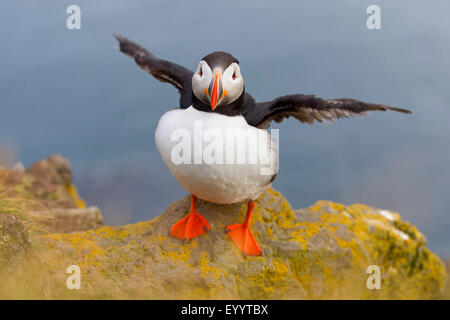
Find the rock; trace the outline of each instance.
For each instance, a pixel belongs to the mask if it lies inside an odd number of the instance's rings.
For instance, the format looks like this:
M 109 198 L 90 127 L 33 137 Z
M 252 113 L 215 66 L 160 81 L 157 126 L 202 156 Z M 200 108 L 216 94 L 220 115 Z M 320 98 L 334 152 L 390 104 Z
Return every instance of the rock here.
M 98 228 L 98 227 L 103 225 L 103 219 L 99 209 L 96 207 L 92 206 L 87 208 L 71 208 L 67 209 L 63 208 L 58 209 L 58 208 L 47 210 L 30 212 L 30 215 L 39 217 L 41 222 L 46 225 L 51 232 L 66 233 L 77 231 L 81 231 Z
M 263 256 L 244 258 L 225 233 L 226 225 L 243 221 L 247 204 L 220 205 L 199 201 L 198 209 L 210 223 L 212 230 L 186 244 L 169 236 L 169 228 L 188 212 L 190 197 L 175 202 L 160 216 L 153 220 L 122 226 L 104 226 L 100 211 L 94 207 L 86 208 L 73 185 L 69 162 L 58 154 L 38 162 L 26 170 L 21 166 L 8 170 L 0 181 L 0 279 L 0 298 L 148 298 L 185 299 L 198 298 L 221 299 L 285 299 L 338 298 L 371 299 L 389 298 L 402 299 L 421 299 L 442 297 L 446 274 L 443 263 L 426 246 L 426 239 L 414 226 L 402 221 L 399 214 L 358 204 L 347 206 L 327 201 L 320 201 L 305 210 L 293 210 L 280 193 L 271 188 L 260 197 L 252 218 L 252 230 L 263 251 Z M 66 268 L 71 265 L 79 265 L 82 273 L 82 290 L 68 290 Z M 366 272 L 370 265 L 379 266 L 381 273 L 381 289 L 369 290 L 366 285 L 369 276 Z
M 80 198 L 76 189 L 72 181 L 72 172 L 70 166 L 69 161 L 60 155 L 53 155 L 48 158 L 41 160 L 24 170 L 23 165 L 18 164 L 9 170 L 4 170 L 0 174 L 0 189 L 7 190 L 6 201 L 10 203 L 7 207 L 12 208 L 14 212 L 20 212 L 22 216 L 40 217 L 34 221 L 45 226 L 48 232 L 68 232 L 86 230 L 92 228 L 96 228 L 103 225 L 103 220 L 98 208 L 94 207 L 86 208 L 84 201 Z
M 442 296 L 440 298 L 444 300 L 450 300 L 450 277 L 447 277 L 447 282 L 445 286 L 444 292 Z M 445 263 L 447 274 L 450 274 L 450 260 L 446 260 Z
M 22 162 L 18 162 L 14 164 L 11 168 L 11 170 L 20 172 L 22 173 L 26 171 L 25 167 Z
M 137 298 L 182 299 L 202 298 L 215 299 L 326 299 L 330 298 L 373 299 L 389 298 L 402 299 L 415 299 L 436 298 L 440 296 L 445 282 L 446 274 L 443 263 L 426 246 L 426 239 L 415 227 L 401 220 L 399 214 L 359 204 L 349 206 L 321 200 L 305 210 L 293 210 L 281 194 L 271 188 L 260 197 L 252 218 L 252 230 L 263 251 L 263 257 L 243 257 L 225 233 L 226 225 L 243 221 L 246 209 L 246 204 L 220 205 L 199 201 L 198 210 L 210 223 L 211 231 L 186 244 L 168 235 L 170 227 L 188 212 L 190 201 L 188 197 L 171 204 L 165 213 L 153 220 L 122 226 L 107 226 L 92 230 L 67 234 L 49 234 L 42 237 L 41 244 L 43 248 L 40 258 L 50 276 L 53 289 L 48 291 L 45 297 L 59 298 L 62 291 L 65 297 L 103 298 Z M 64 290 L 67 275 L 62 272 L 70 265 L 77 264 L 82 271 L 82 290 Z M 381 289 L 369 290 L 366 284 L 370 275 L 365 272 L 370 265 L 378 265 L 381 271 Z
M 79 197 L 72 183 L 72 174 L 68 160 L 67 160 L 60 155 L 51 155 L 48 159 L 40 160 L 25 171 L 32 181 L 29 190 L 36 198 L 43 202 L 46 208 L 70 208 L 85 207 L 84 203 Z

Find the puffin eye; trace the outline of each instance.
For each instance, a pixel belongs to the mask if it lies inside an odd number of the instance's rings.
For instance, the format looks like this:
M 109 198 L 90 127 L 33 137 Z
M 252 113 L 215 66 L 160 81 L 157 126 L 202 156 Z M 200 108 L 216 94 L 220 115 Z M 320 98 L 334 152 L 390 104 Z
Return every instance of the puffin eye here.
M 236 73 L 234 70 L 232 77 L 232 78 L 234 81 L 237 77 Z
M 199 71 L 199 75 L 201 78 L 203 74 L 202 69 L 201 67 Z

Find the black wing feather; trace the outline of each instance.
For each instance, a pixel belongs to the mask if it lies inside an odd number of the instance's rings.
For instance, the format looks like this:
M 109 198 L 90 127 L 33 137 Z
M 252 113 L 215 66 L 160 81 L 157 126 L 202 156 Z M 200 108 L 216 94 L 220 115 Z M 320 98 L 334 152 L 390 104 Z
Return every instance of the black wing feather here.
M 411 113 L 411 111 L 404 109 L 396 108 L 381 104 L 368 103 L 352 99 L 335 99 L 327 100 L 316 97 L 313 95 L 293 94 L 279 97 L 271 101 L 257 103 L 246 111 L 244 115 L 248 123 L 253 126 L 260 128 L 268 128 L 271 121 L 281 122 L 284 118 L 294 117 L 300 121 L 305 123 L 312 124 L 316 121 L 321 122 L 325 120 L 332 121 L 335 119 L 345 118 L 357 115 L 363 115 L 368 111 L 383 111 L 390 110 L 405 113 Z
M 175 86 L 180 91 L 180 108 L 186 108 L 191 105 L 192 85 L 192 80 L 193 72 L 185 67 L 169 61 L 160 59 L 156 57 L 145 49 L 132 41 L 120 35 L 115 34 L 115 38 L 120 42 L 120 51 L 135 59 L 137 65 L 151 74 L 158 80 L 164 82 L 168 82 Z

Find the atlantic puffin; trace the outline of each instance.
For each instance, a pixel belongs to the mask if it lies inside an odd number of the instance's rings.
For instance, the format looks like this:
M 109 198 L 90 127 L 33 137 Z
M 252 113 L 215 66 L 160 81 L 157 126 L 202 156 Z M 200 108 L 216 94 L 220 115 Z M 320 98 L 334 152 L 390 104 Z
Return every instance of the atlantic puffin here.
M 252 212 L 259 195 L 269 188 L 274 180 L 278 170 L 278 149 L 268 130 L 271 121 L 280 122 L 285 118 L 292 117 L 309 124 L 363 114 L 367 111 L 384 111 L 389 110 L 405 113 L 411 113 L 411 111 L 381 104 L 369 103 L 345 98 L 325 100 L 312 95 L 294 94 L 277 97 L 271 101 L 257 102 L 246 91 L 238 59 L 225 52 L 214 52 L 201 59 L 195 72 L 177 64 L 158 58 L 137 44 L 116 33 L 115 38 L 119 41 L 120 51 L 135 59 L 136 64 L 162 82 L 169 82 L 177 88 L 180 94 L 179 107 L 164 114 L 158 124 L 155 134 L 155 142 L 164 161 L 177 181 L 191 193 L 191 204 L 189 213 L 170 228 L 170 235 L 183 241 L 188 241 L 205 233 L 210 229 L 210 225 L 196 209 L 197 198 L 222 205 L 248 201 L 247 213 L 244 222 L 227 226 L 225 230 L 244 256 L 262 255 L 261 249 L 251 232 L 250 225 Z M 245 144 L 246 157 L 257 149 L 269 155 L 265 173 L 261 174 L 262 164 L 258 161 L 235 164 L 222 163 L 188 162 L 180 163 L 173 161 L 174 132 L 181 130 L 195 136 L 195 131 L 200 125 L 203 132 L 210 130 L 225 136 L 228 130 L 266 136 L 267 139 L 255 140 L 257 145 Z M 229 151 L 225 148 L 225 152 L 237 152 L 236 149 Z M 238 135 L 237 139 L 243 138 Z

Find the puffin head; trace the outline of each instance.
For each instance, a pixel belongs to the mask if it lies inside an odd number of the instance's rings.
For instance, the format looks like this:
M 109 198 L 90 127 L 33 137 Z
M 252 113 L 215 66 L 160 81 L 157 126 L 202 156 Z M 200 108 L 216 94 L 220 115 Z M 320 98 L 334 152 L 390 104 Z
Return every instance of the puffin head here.
M 239 61 L 229 53 L 223 52 L 213 52 L 202 59 L 199 64 L 196 71 L 193 76 L 192 81 L 192 89 L 194 96 L 212 109 L 209 110 L 213 111 L 220 106 L 225 106 L 232 103 L 242 96 L 244 92 L 244 81 L 239 66 Z

